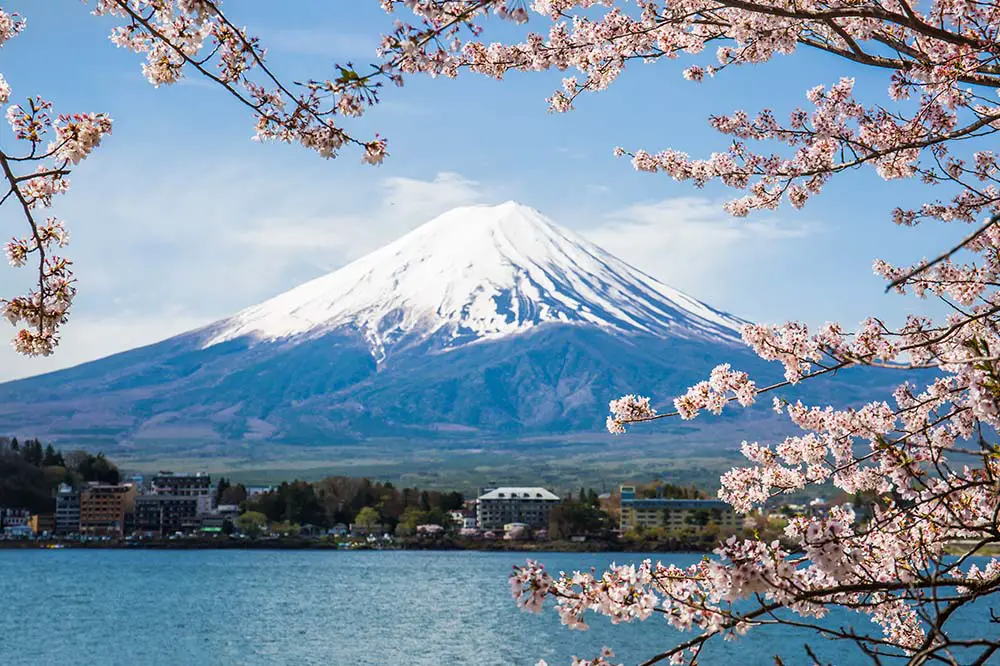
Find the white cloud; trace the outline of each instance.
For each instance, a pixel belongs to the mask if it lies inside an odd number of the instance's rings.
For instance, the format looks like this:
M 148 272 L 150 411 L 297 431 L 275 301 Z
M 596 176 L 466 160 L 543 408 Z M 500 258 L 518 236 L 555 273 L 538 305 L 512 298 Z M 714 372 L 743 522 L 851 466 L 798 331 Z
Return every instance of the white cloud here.
M 657 202 L 633 205 L 608 215 L 598 225 L 580 231 L 589 239 L 613 254 L 666 283 L 708 301 L 732 301 L 749 282 L 745 279 L 763 261 L 772 260 L 787 250 L 786 243 L 804 239 L 819 230 L 815 224 L 801 221 L 790 221 L 767 215 L 740 219 L 728 216 L 720 202 L 701 197 L 678 197 Z
M 67 253 L 75 262 L 80 293 L 55 355 L 41 360 L 19 357 L 12 349 L 0 347 L 0 381 L 52 371 L 161 340 L 229 315 L 340 266 L 388 242 L 452 207 L 488 200 L 489 188 L 454 173 L 441 173 L 429 180 L 397 176 L 358 182 L 338 181 L 338 188 L 294 172 L 278 177 L 231 164 L 206 167 L 201 176 L 211 187 L 188 187 L 185 173 L 166 169 L 162 173 L 108 174 L 73 193 L 71 220 L 83 232 L 75 234 Z M 8 267 L 0 276 L 0 297 L 8 297 L 27 287 L 28 276 Z M 0 342 L 14 334 L 14 328 L 0 328 Z
M 430 180 L 401 177 L 388 177 L 380 183 L 376 204 L 363 213 L 337 214 L 306 219 L 286 216 L 262 218 L 255 226 L 237 232 L 236 237 L 241 243 L 259 250 L 303 258 L 321 250 L 334 250 L 341 263 L 362 256 L 452 208 L 489 200 L 489 189 L 456 173 L 442 172 Z

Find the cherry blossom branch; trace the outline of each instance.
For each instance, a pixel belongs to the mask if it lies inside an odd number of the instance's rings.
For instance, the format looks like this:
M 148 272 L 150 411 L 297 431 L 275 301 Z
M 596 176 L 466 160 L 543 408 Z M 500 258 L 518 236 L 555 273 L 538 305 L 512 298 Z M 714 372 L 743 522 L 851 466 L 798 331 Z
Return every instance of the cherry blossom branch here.
M 950 258 L 961 249 L 967 246 L 988 231 L 1000 220 L 1000 212 L 990 217 L 988 221 L 953 247 L 929 261 L 925 262 L 911 270 L 892 280 L 885 288 L 886 293 L 906 282 L 916 275 Z

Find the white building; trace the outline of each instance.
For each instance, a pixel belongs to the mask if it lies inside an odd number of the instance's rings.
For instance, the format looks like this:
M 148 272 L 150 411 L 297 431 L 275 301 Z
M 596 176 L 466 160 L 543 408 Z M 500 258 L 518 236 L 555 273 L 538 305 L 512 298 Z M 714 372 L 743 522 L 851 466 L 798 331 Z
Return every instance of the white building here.
M 0 525 L 6 530 L 9 528 L 19 528 L 26 527 L 30 517 L 30 513 L 27 509 L 13 508 L 0 508 Z
M 150 495 L 169 495 L 177 497 L 196 498 L 196 516 L 211 515 L 215 508 L 215 488 L 211 483 L 211 479 L 209 475 L 203 473 L 187 474 L 177 474 L 167 471 L 162 471 L 152 478 Z
M 507 523 L 525 523 L 533 529 L 547 528 L 551 507 L 559 502 L 560 498 L 545 488 L 537 487 L 498 487 L 490 490 L 477 499 L 477 521 L 479 529 L 488 530 L 502 530 Z
M 451 511 L 449 514 L 453 521 L 459 529 L 477 529 L 477 520 L 475 515 L 470 512 L 462 511 Z

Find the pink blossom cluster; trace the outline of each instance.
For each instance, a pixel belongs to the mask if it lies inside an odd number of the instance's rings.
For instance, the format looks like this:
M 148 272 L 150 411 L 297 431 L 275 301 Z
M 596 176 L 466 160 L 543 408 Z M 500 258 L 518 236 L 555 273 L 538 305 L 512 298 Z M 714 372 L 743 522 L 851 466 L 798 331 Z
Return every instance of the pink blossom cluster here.
M 884 102 L 864 101 L 854 78 L 842 77 L 808 89 L 799 108 L 726 111 L 709 119 L 727 145 L 702 159 L 669 147 L 658 150 L 616 148 L 637 170 L 662 173 L 700 187 L 716 182 L 737 191 L 726 207 L 735 217 L 787 203 L 801 209 L 840 172 L 866 167 L 885 180 L 913 179 L 935 188 L 942 198 L 893 211 L 893 222 L 910 227 L 931 220 L 974 227 L 963 242 L 937 257 L 901 267 L 877 260 L 873 268 L 895 291 L 943 301 L 950 312 L 938 322 L 916 313 L 897 328 L 872 315 L 852 331 L 832 322 L 812 331 L 804 324 L 748 325 L 742 340 L 762 359 L 782 364 L 785 382 L 765 387 L 724 364 L 675 400 L 676 415 L 688 419 L 703 411 L 718 413 L 731 401 L 750 408 L 758 396 L 852 366 L 876 366 L 884 372 L 931 368 L 935 375 L 905 375 L 891 399 L 837 409 L 775 397 L 775 410 L 800 431 L 776 443 L 745 442 L 741 449 L 749 464 L 725 473 L 719 496 L 742 512 L 753 513 L 779 494 L 829 484 L 842 493 L 870 498 L 871 515 L 861 516 L 845 506 L 790 521 L 781 543 L 732 537 L 716 551 L 717 558 L 683 570 L 651 563 L 548 578 L 532 563 L 519 575 L 545 578 L 531 588 L 555 599 L 558 613 L 569 627 L 583 627 L 588 611 L 624 621 L 662 615 L 674 626 L 698 635 L 655 658 L 683 664 L 695 661 L 704 642 L 715 636 L 732 637 L 774 620 L 771 613 L 784 607 L 804 618 L 820 618 L 837 605 L 868 616 L 879 634 L 838 635 L 836 629 L 815 627 L 821 635 L 855 641 L 866 649 L 947 661 L 951 637 L 934 625 L 944 578 L 967 591 L 954 604 L 1000 592 L 1000 569 L 993 565 L 986 574 L 946 559 L 946 546 L 957 538 L 981 546 L 999 542 L 998 452 L 991 440 L 1000 424 L 1000 238 L 1000 172 L 995 142 L 1000 125 L 999 15 L 994 4 L 939 0 L 897 3 L 668 0 L 534 0 L 526 29 L 501 42 L 484 39 L 489 16 L 525 21 L 500 0 L 382 0 L 387 11 L 408 7 L 416 21 L 400 23 L 381 43 L 386 75 L 396 82 L 413 73 L 453 77 L 466 70 L 502 80 L 516 72 L 558 71 L 561 82 L 548 101 L 553 112 L 571 111 L 584 94 L 608 90 L 629 66 L 678 58 L 694 59 L 680 74 L 685 80 L 709 86 L 736 72 L 736 66 L 761 63 L 806 47 L 889 74 Z M 673 415 L 654 413 L 647 399 L 629 395 L 611 403 L 608 430 L 621 434 L 627 424 Z
M 589 660 L 581 658 L 575 656 L 571 657 L 571 666 L 624 666 L 621 664 L 614 664 L 608 660 L 614 657 L 614 653 L 609 647 L 603 647 L 599 656 Z M 548 663 L 544 660 L 539 660 L 535 666 L 548 666 Z
M 361 148 L 364 162 L 379 165 L 387 155 L 385 139 L 378 136 L 366 141 L 356 139 L 340 126 L 339 117 L 359 116 L 377 100 L 377 84 L 359 75 L 349 66 L 340 68 L 341 76 L 335 79 L 307 82 L 300 91 L 292 90 L 275 76 L 266 63 L 266 52 L 258 39 L 232 23 L 222 11 L 219 0 L 95 0 L 94 14 L 116 18 L 123 22 L 111 30 L 111 39 L 117 46 L 145 55 L 142 73 L 153 86 L 175 84 L 191 70 L 226 88 L 254 112 L 257 121 L 255 139 L 297 143 L 327 158 L 335 157 L 345 145 L 353 144 Z
M 625 432 L 625 424 L 640 421 L 649 420 L 656 417 L 656 411 L 650 405 L 650 398 L 630 394 L 609 402 L 611 414 L 606 421 L 607 429 L 614 434 L 621 434 Z
M 12 325 L 20 327 L 12 343 L 17 352 L 28 355 L 49 355 L 58 343 L 58 328 L 66 322 L 76 292 L 71 261 L 54 253 L 57 249 L 66 247 L 69 237 L 63 221 L 53 216 L 42 217 L 41 212 L 50 207 L 54 196 L 64 193 L 68 188 L 68 167 L 85 159 L 111 131 L 111 120 L 104 114 L 61 115 L 52 120 L 52 103 L 37 96 L 28 99 L 24 104 L 9 104 L 4 113 L 15 138 L 26 147 L 23 155 L 0 150 L 0 166 L 9 189 L 0 200 L 19 207 L 28 224 L 28 235 L 14 237 L 6 243 L 5 250 L 9 263 L 15 267 L 24 267 L 32 256 L 37 257 L 37 272 L 34 286 L 26 295 L 0 300 L 0 311 Z M 23 28 L 24 22 L 0 11 L 0 45 Z M 0 88 L 0 106 L 9 103 L 10 87 L 4 81 Z M 35 164 L 34 171 L 22 172 L 22 164 Z
M 745 372 L 732 371 L 729 364 L 722 364 L 712 370 L 709 380 L 701 382 L 690 388 L 686 394 L 674 400 L 675 408 L 682 419 L 693 419 L 700 410 L 706 410 L 720 415 L 726 403 L 733 399 L 746 408 L 754 403 L 757 393 L 756 385 Z
M 350 144 L 360 149 L 363 163 L 380 165 L 388 155 L 386 138 L 376 134 L 369 140 L 356 139 L 341 126 L 342 119 L 359 116 L 378 101 L 378 71 L 363 77 L 348 62 L 334 79 L 311 81 L 291 89 L 269 69 L 259 40 L 234 24 L 222 11 L 220 0 L 93 0 L 93 13 L 116 21 L 109 34 L 114 45 L 143 55 L 142 74 L 153 86 L 170 85 L 192 72 L 221 86 L 252 111 L 256 119 L 255 139 L 298 143 L 329 159 Z M 29 234 L 14 237 L 5 245 L 8 258 L 14 266 L 25 266 L 31 258 L 37 267 L 36 285 L 27 295 L 0 301 L 5 318 L 20 328 L 13 343 L 20 353 L 48 356 L 58 344 L 60 326 L 66 322 L 75 291 L 70 261 L 51 254 L 52 249 L 64 246 L 68 237 L 61 221 L 36 217 L 37 209 L 50 207 L 53 196 L 67 191 L 69 169 L 87 158 L 111 132 L 111 118 L 103 113 L 52 114 L 52 103 L 36 95 L 21 103 L 11 103 L 11 86 L 0 73 L 0 107 L 23 151 L 0 149 L 0 165 L 9 190 L 0 197 L 0 203 L 21 208 Z M 0 47 L 24 30 L 27 21 L 0 8 Z M 523 20 L 523 11 L 512 10 L 509 17 Z

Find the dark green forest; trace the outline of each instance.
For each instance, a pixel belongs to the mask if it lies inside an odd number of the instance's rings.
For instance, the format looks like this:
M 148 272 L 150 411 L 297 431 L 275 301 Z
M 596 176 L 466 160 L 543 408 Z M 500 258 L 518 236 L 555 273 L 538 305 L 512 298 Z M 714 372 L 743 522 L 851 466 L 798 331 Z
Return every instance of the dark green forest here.
M 60 484 L 65 483 L 77 488 L 89 482 L 118 483 L 122 477 L 118 468 L 101 453 L 95 455 L 83 450 L 74 450 L 67 453 L 56 449 L 50 444 L 43 446 L 39 439 L 19 440 L 15 437 L 0 437 L 0 506 L 24 508 L 37 513 L 52 513 L 55 503 L 54 494 Z

